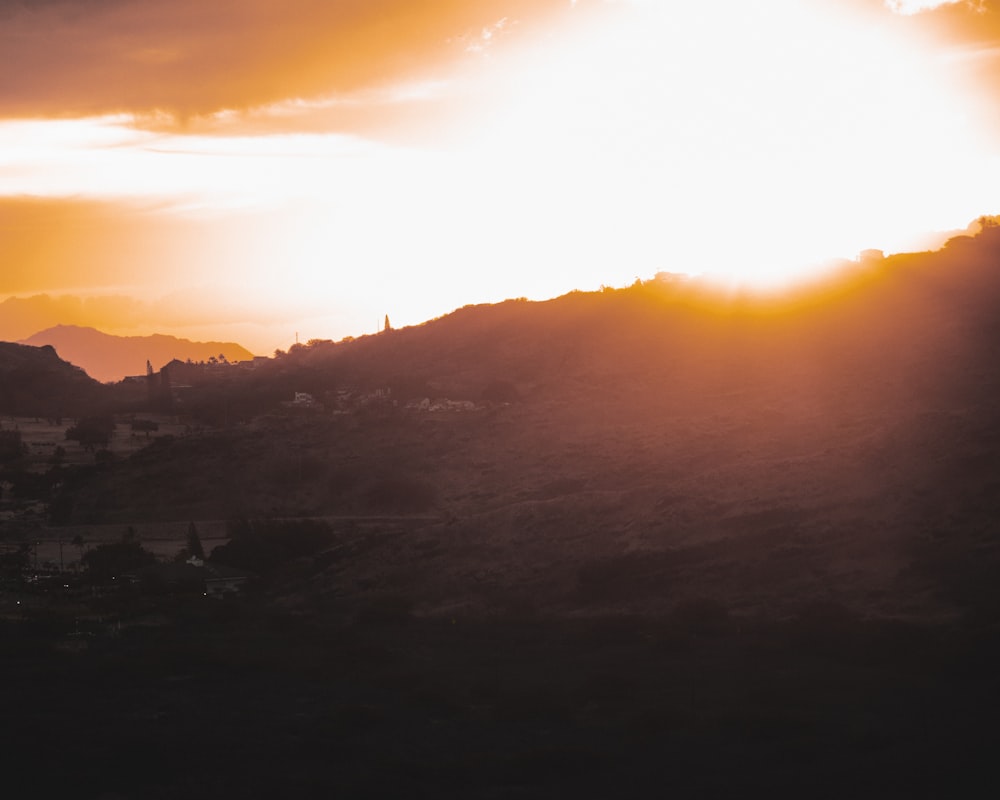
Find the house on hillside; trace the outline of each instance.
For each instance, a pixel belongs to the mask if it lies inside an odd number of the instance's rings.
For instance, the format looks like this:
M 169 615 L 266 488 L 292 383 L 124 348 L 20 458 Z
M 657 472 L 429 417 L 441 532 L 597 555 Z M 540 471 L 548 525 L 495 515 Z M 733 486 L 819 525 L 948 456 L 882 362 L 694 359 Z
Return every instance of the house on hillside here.
M 304 392 L 294 392 L 294 400 L 289 401 L 285 401 L 281 404 L 287 408 L 302 411 L 302 410 L 317 411 L 323 410 L 323 406 L 311 394 Z
M 867 249 L 861 251 L 858 256 L 857 261 L 858 263 L 865 264 L 883 261 L 885 258 L 884 251 L 877 249 Z

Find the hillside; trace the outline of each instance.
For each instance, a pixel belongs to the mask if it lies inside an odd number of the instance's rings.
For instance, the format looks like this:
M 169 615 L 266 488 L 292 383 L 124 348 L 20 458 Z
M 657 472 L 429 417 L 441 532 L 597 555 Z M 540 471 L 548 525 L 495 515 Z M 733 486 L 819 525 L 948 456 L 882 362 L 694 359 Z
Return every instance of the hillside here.
M 850 279 L 794 298 L 721 297 L 695 284 L 658 279 L 620 290 L 468 308 L 416 327 L 338 343 L 312 342 L 250 369 L 212 365 L 171 367 L 174 436 L 159 434 L 130 457 L 56 468 L 50 507 L 67 526 L 44 530 L 53 558 L 108 544 L 172 555 L 160 529 L 228 531 L 230 539 L 210 552 L 210 563 L 254 572 L 243 594 L 217 601 L 176 586 L 60 574 L 49 592 L 27 581 L 0 595 L 0 700 L 22 724 L 8 748 L 33 785 L 80 793 L 179 798 L 218 796 L 496 797 L 995 797 L 994 745 L 1000 659 L 1000 230 L 991 229 L 934 253 L 899 256 L 857 267 Z M 161 753 L 169 751 L 184 770 L 163 770 Z M 311 392 L 320 403 L 290 403 L 297 392 Z
M 780 614 L 804 602 L 834 601 L 858 612 L 892 616 L 949 614 L 964 603 L 994 606 L 998 593 L 963 571 L 1000 567 L 1000 549 L 986 529 L 1000 514 L 1000 415 L 998 230 L 956 241 L 939 253 L 895 257 L 859 271 L 849 282 L 792 299 L 731 298 L 723 304 L 700 288 L 656 280 L 617 291 L 572 294 L 544 303 L 515 302 L 466 308 L 428 324 L 351 341 L 300 346 L 249 376 L 215 387 L 233 422 L 245 394 L 271 397 L 271 416 L 205 436 L 158 442 L 75 498 L 79 522 L 248 516 L 429 514 L 437 518 L 391 557 L 395 586 L 431 612 L 459 602 L 476 608 L 496 602 L 529 602 L 562 613 L 577 607 L 648 609 L 710 595 L 736 614 Z M 314 392 L 328 408 L 303 415 L 281 411 L 278 388 Z M 335 414 L 344 396 L 365 396 L 385 387 L 392 394 Z M 414 404 L 423 398 L 471 402 L 437 410 Z M 433 570 L 412 571 L 413 547 Z
M 4 342 L 0 342 L 0 413 L 15 415 L 56 417 L 75 416 L 91 411 L 108 399 L 105 387 L 90 378 L 79 368 L 59 358 L 52 346 L 33 346 Z
M 156 369 L 174 359 L 200 361 L 218 358 L 221 354 L 229 361 L 251 360 L 254 355 L 239 345 L 229 342 L 200 342 L 159 334 L 147 336 L 114 336 L 91 328 L 72 325 L 60 325 L 35 333 L 21 343 L 36 346 L 49 345 L 55 348 L 65 359 L 83 368 L 89 375 L 102 382 L 118 381 L 128 375 L 145 375 L 148 360 Z

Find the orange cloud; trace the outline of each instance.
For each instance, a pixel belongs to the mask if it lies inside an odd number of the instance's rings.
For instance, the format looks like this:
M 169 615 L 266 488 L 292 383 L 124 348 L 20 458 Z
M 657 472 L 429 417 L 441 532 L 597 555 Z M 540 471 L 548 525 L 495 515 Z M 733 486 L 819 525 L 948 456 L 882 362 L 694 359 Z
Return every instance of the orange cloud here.
M 498 20 L 540 20 L 553 12 L 570 8 L 564 0 L 438 0 L 418 3 L 411 0 L 330 1 L 326 0 L 213 0 L 175 0 L 167 4 L 134 0 L 96 0 L 86 3 L 55 0 L 43 3 L 6 5 L 0 12 L 0 116 L 39 117 L 112 113 L 167 114 L 181 120 L 226 109 L 248 109 L 292 98 L 307 98 L 333 93 L 348 93 L 429 75 L 466 54 L 469 37 L 488 30 L 490 40 L 499 34 Z
M 922 29 L 939 42 L 947 59 L 961 63 L 968 84 L 976 87 L 984 97 L 978 108 L 973 110 L 975 123 L 985 135 L 995 139 L 1000 137 L 1000 47 L 1000 3 L 995 0 L 965 0 L 961 2 L 938 3 L 926 13 L 917 14 L 906 20 Z

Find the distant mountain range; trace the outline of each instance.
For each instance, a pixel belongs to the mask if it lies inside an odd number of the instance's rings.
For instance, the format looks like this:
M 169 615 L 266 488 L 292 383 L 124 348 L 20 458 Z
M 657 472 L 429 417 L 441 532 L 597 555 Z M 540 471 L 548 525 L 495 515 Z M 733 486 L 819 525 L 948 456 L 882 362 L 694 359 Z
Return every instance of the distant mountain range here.
M 238 344 L 230 342 L 197 342 L 168 335 L 132 336 L 124 337 L 107 334 L 93 328 L 70 325 L 59 325 L 39 332 L 25 339 L 20 343 L 38 347 L 47 345 L 55 348 L 61 358 L 84 369 L 91 377 L 103 382 L 119 381 L 126 376 L 145 374 L 147 360 L 157 369 L 173 359 L 203 361 L 222 356 L 229 361 L 240 361 L 252 359 L 254 355 Z

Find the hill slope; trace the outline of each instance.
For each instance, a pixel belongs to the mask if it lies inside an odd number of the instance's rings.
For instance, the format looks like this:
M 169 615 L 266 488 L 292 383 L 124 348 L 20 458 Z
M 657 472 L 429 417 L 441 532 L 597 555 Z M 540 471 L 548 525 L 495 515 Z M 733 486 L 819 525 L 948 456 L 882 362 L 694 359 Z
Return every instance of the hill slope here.
M 861 785 L 897 797 L 995 797 L 995 746 L 1000 652 L 1000 232 L 991 231 L 938 253 L 891 258 L 822 293 L 786 302 L 705 296 L 700 290 L 653 282 L 624 290 L 465 309 L 425 325 L 347 342 L 299 347 L 255 369 L 179 368 L 177 409 L 217 416 L 221 429 L 155 441 L 128 459 L 62 472 L 57 505 L 81 527 L 58 531 L 62 539 L 156 538 L 154 521 L 236 518 L 233 539 L 210 557 L 261 577 L 248 595 L 216 602 L 155 587 L 119 590 L 66 604 L 62 616 L 19 608 L 0 624 L 3 706 L 39 734 L 14 737 L 12 756 L 37 788 L 42 775 L 66 792 L 99 796 L 108 789 L 107 752 L 117 753 L 123 792 L 166 798 L 208 796 L 218 785 L 246 796 L 595 797 L 854 796 Z M 113 615 L 127 623 L 79 642 L 87 618 Z M 314 392 L 326 407 L 280 405 L 294 391 Z M 185 770 L 162 770 L 164 751 L 177 752 Z M 430 396 L 471 403 L 407 403 Z
M 90 378 L 79 368 L 59 358 L 52 346 L 37 347 L 0 341 L 0 414 L 60 417 L 64 415 L 77 416 L 106 400 L 106 388 Z
M 987 576 L 1000 567 L 1000 544 L 993 526 L 1000 513 L 1000 232 L 994 230 L 936 253 L 891 258 L 826 293 L 778 302 L 747 298 L 720 299 L 658 282 L 602 293 L 576 293 L 544 303 L 511 302 L 463 309 L 432 323 L 348 342 L 300 347 L 226 388 L 235 408 L 241 395 L 281 385 L 318 393 L 333 408 L 340 392 L 361 395 L 390 386 L 394 400 L 372 400 L 346 413 L 264 417 L 246 426 L 156 444 L 78 495 L 74 513 L 80 522 L 271 515 L 436 516 L 373 554 L 337 561 L 311 584 L 318 593 L 336 585 L 342 597 L 389 591 L 405 595 L 429 614 L 452 607 L 530 606 L 560 613 L 580 609 L 662 609 L 708 597 L 732 613 L 780 615 L 804 603 L 834 603 L 864 614 L 935 617 L 964 607 L 1000 613 L 1000 596 Z M 472 400 L 475 410 L 436 411 L 405 407 L 409 398 Z
M 65 358 L 83 368 L 90 375 L 103 382 L 120 380 L 127 375 L 140 375 L 145 373 L 147 360 L 156 368 L 174 359 L 202 361 L 222 355 L 230 361 L 252 360 L 253 355 L 239 344 L 216 342 L 197 342 L 160 334 L 148 336 L 123 337 L 107 334 L 92 328 L 69 325 L 60 325 L 35 333 L 22 343 L 36 346 L 51 345 Z

